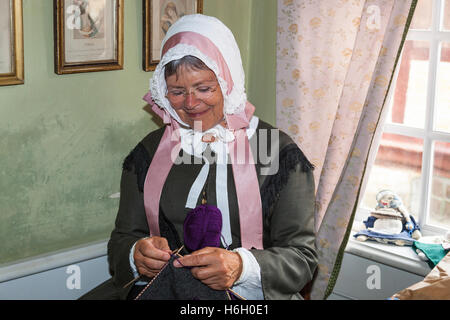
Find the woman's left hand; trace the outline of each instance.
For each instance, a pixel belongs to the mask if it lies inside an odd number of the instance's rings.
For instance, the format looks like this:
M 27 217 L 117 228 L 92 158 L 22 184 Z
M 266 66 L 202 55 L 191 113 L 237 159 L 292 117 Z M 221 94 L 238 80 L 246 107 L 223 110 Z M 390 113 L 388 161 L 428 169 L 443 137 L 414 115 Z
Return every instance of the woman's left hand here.
M 238 280 L 242 271 L 242 261 L 240 256 L 238 253 L 219 248 L 211 247 L 207 247 L 175 260 L 174 263 L 174 267 L 192 267 L 191 271 L 194 277 L 198 279 L 211 288 L 217 290 L 225 290 L 231 288 L 236 280 Z

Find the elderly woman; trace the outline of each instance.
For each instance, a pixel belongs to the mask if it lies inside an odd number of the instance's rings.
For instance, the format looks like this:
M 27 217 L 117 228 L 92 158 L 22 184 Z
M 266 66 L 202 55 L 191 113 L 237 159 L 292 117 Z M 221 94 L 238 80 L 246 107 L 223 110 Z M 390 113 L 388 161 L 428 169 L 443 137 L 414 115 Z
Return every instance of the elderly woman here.
M 164 121 L 165 126 L 151 133 L 142 140 L 124 161 L 121 185 L 121 199 L 115 227 L 108 245 L 108 254 L 112 278 L 105 286 L 116 288 L 117 298 L 133 298 L 170 262 L 174 268 L 189 268 L 193 278 L 214 290 L 231 290 L 246 299 L 301 299 L 300 290 L 312 279 L 316 264 L 313 227 L 314 193 L 313 167 L 293 141 L 285 134 L 254 116 L 254 106 L 247 102 L 244 85 L 244 74 L 239 50 L 231 31 L 217 19 L 202 15 L 188 15 L 180 19 L 170 28 L 162 44 L 162 57 L 151 79 L 150 91 L 144 98 Z M 200 234 L 206 229 L 213 229 L 218 212 L 220 219 L 218 236 L 208 242 Z M 217 209 L 205 214 L 192 214 L 202 203 Z M 189 229 L 188 217 L 199 220 L 200 228 Z M 181 256 L 174 261 L 170 258 L 178 248 L 183 248 Z M 83 298 L 95 298 L 94 291 Z

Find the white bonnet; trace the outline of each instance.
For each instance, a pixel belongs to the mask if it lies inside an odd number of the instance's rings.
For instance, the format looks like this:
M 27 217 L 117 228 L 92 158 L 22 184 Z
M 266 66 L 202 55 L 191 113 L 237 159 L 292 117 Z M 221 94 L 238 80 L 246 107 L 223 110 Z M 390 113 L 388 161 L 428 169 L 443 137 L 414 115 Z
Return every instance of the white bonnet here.
M 150 89 L 152 97 L 158 106 L 167 110 L 172 117 L 182 125 L 187 126 L 179 117 L 165 96 L 167 88 L 164 75 L 165 65 L 171 61 L 179 59 L 187 55 L 191 55 L 200 59 L 215 73 L 224 96 L 224 114 L 228 115 L 240 113 L 244 110 L 247 100 L 245 89 L 245 77 L 239 48 L 231 31 L 218 18 L 197 14 L 184 16 L 171 26 L 161 44 L 161 59 L 154 72 L 150 82 Z

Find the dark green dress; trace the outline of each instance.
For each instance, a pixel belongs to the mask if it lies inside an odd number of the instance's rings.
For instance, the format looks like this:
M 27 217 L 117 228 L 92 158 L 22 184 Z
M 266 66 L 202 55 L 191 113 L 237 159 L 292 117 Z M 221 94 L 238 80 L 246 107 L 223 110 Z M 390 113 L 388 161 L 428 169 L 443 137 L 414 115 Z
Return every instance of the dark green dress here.
M 284 133 L 278 130 L 278 134 L 271 136 L 275 128 L 260 120 L 256 131 L 250 140 L 259 182 L 263 211 L 263 238 L 264 250 L 251 250 L 260 266 L 263 292 L 265 299 L 301 299 L 300 290 L 312 279 L 317 263 L 314 229 L 314 189 L 313 167 L 293 141 Z M 118 213 L 108 246 L 108 259 L 112 278 L 82 297 L 82 299 L 103 299 L 126 298 L 131 287 L 123 288 L 124 285 L 134 278 L 129 262 L 130 250 L 136 241 L 149 235 L 143 199 L 143 187 L 147 171 L 164 131 L 164 127 L 152 132 L 142 140 L 124 161 L 120 193 L 120 203 Z M 182 246 L 184 218 L 189 209 L 185 208 L 186 200 L 191 187 L 202 167 L 201 160 L 192 158 L 191 164 L 181 164 L 173 165 L 164 185 L 160 201 L 160 217 L 159 221 L 161 236 L 166 237 L 172 250 Z M 240 232 L 238 206 L 231 165 L 228 164 L 228 189 L 230 220 L 233 243 L 229 249 L 240 247 Z M 211 164 L 205 188 L 208 204 L 216 204 L 215 184 L 216 166 Z M 273 174 L 267 175 L 268 170 Z

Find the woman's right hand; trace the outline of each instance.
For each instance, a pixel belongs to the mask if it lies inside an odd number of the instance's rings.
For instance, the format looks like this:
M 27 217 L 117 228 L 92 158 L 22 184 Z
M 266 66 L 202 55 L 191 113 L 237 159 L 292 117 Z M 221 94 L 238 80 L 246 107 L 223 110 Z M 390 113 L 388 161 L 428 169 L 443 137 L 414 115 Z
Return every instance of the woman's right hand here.
M 139 274 L 144 275 L 151 278 L 155 276 L 169 260 L 172 252 L 169 247 L 167 239 L 165 238 L 155 236 L 153 237 L 145 238 L 137 241 L 135 247 L 134 256 L 133 256 L 135 265 Z

